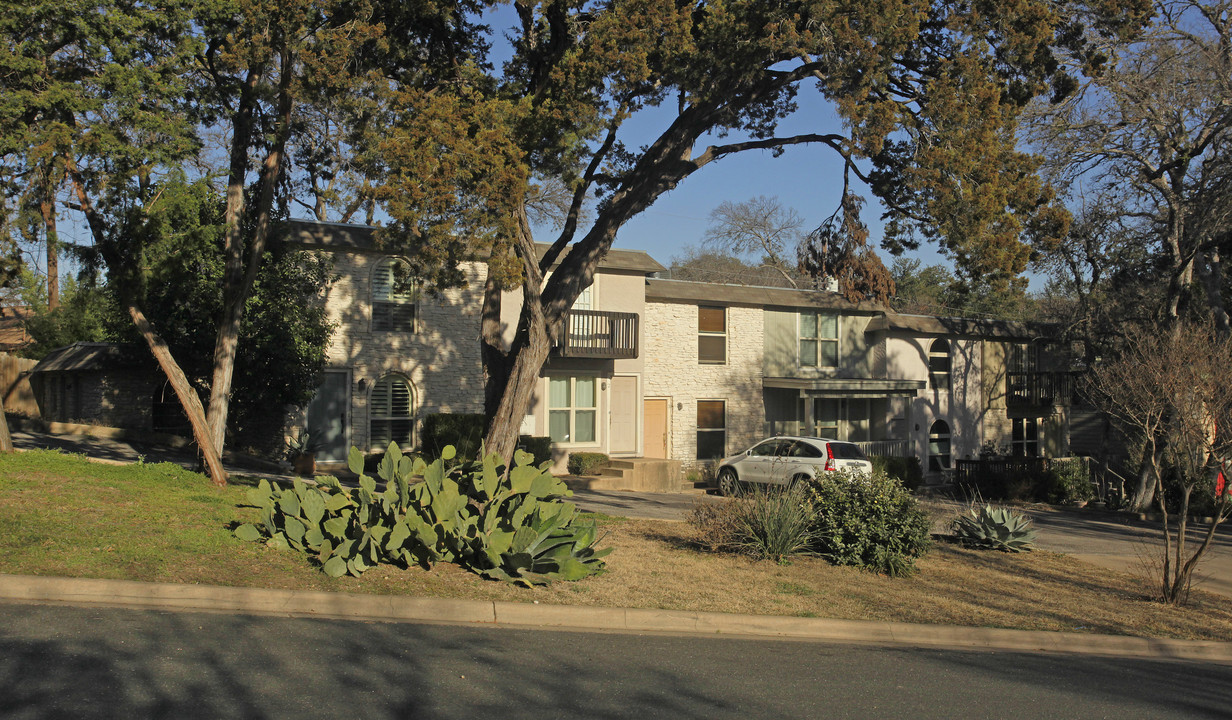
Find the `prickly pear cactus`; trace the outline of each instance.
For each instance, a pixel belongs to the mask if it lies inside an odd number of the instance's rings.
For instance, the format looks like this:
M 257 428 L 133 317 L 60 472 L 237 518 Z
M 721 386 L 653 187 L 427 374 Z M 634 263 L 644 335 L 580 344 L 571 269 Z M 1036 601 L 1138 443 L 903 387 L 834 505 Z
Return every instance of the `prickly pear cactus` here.
M 558 580 L 578 580 L 603 571 L 602 559 L 611 549 L 595 550 L 596 530 L 594 523 L 577 520 L 576 506 L 562 500 L 572 493 L 547 471 L 547 464 L 535 468 L 531 454 L 517 450 L 514 467 L 506 474 L 497 455 L 447 468 L 444 463 L 456 457 L 451 446 L 432 464 L 402 454 L 395 444 L 391 444 L 376 471 L 385 488 L 378 492 L 376 480 L 364 474 L 364 455 L 352 447 L 347 464 L 359 477 L 358 488 L 343 488 L 335 478 L 321 477 L 317 486 L 297 480 L 291 488 L 281 488 L 264 481 L 248 492 L 249 503 L 261 509 L 261 523 L 241 525 L 235 532 L 238 538 L 312 554 L 327 574 L 336 577 L 347 574 L 356 576 L 382 562 L 430 569 L 435 562 L 453 562 L 485 577 L 531 586 Z

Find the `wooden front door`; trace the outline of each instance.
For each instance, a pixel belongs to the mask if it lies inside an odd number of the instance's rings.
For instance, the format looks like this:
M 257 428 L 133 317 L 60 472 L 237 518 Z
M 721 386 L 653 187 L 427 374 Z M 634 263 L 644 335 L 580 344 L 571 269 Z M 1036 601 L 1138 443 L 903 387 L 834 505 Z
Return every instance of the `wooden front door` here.
M 666 459 L 668 455 L 668 401 L 664 399 L 649 399 L 644 401 L 644 439 L 642 456 L 648 458 L 661 458 Z

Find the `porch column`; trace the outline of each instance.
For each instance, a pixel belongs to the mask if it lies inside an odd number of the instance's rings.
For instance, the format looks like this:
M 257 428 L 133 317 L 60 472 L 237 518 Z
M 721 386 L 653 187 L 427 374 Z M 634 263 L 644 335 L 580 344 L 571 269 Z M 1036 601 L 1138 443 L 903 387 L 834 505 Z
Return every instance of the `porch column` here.
M 811 394 L 802 393 L 804 404 L 804 417 L 801 435 L 810 437 L 816 436 L 815 428 L 814 399 Z

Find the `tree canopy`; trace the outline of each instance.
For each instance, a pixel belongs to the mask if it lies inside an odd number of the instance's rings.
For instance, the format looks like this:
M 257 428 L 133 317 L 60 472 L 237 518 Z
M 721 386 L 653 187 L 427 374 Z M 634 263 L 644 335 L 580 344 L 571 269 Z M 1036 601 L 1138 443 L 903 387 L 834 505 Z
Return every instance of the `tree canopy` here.
M 891 247 L 912 247 L 922 240 L 938 241 L 956 260 L 962 275 L 1009 277 L 1024 270 L 1031 250 L 1023 235 L 1054 236 L 1063 230 L 1066 215 L 1036 172 L 1040 160 L 1016 148 L 1017 119 L 1027 102 L 1044 93 L 1062 99 L 1075 85 L 1067 60 L 1093 71 L 1103 60 L 1097 41 L 1132 27 L 1142 19 L 1143 2 L 950 3 L 897 0 L 890 3 L 622 0 L 609 2 L 517 0 L 517 24 L 509 32 L 513 54 L 500 73 L 479 72 L 455 85 L 450 98 L 428 92 L 402 95 L 394 129 L 380 146 L 389 171 L 380 191 L 395 222 L 389 237 L 403 237 L 436 262 L 459 257 L 458 237 L 479 238 L 491 258 L 484 327 L 490 447 L 508 456 L 540 368 L 567 312 L 624 224 L 695 172 L 736 152 L 779 151 L 809 143 L 833 149 L 836 163 L 824 170 L 862 184 L 886 206 L 886 240 Z M 537 253 L 525 206 L 530 187 L 545 177 L 561 178 L 573 194 L 565 219 L 544 253 Z M 779 134 L 780 121 L 796 112 L 800 92 L 817 92 L 833 105 L 844 124 L 843 132 L 810 131 Z M 509 348 L 499 339 L 499 289 L 522 283 L 522 312 L 518 335 Z M 637 146 L 628 144 L 626 123 L 647 114 L 652 128 Z M 861 228 L 854 192 L 840 228 Z M 598 200 L 592 217 L 583 224 L 580 213 L 591 196 Z

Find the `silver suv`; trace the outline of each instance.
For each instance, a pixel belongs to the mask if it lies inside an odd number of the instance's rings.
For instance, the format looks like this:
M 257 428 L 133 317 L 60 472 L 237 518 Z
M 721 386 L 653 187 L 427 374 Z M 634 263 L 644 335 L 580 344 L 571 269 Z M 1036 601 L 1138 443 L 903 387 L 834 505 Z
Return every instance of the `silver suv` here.
M 782 485 L 813 478 L 824 472 L 846 471 L 854 474 L 867 476 L 871 474 L 872 464 L 856 444 L 824 438 L 781 436 L 764 440 L 746 451 L 721 460 L 717 476 L 720 493 L 729 496 L 736 494 L 742 484 L 751 483 Z

